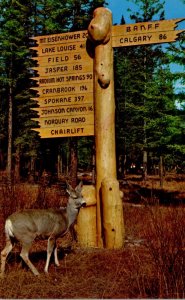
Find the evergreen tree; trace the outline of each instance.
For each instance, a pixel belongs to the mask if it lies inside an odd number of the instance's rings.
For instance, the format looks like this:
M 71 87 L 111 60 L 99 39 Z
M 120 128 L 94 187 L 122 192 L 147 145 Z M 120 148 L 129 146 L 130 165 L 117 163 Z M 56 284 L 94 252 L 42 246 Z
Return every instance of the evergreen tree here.
M 13 140 L 15 140 L 16 134 L 16 128 L 15 124 L 17 124 L 18 117 L 16 113 L 17 106 L 16 97 L 19 98 L 20 91 L 23 92 L 22 85 L 25 74 L 28 74 L 27 65 L 27 57 L 29 56 L 28 39 L 28 28 L 29 12 L 28 8 L 23 5 L 21 1 L 17 1 L 3 0 L 0 4 L 0 44 L 1 56 L 0 60 L 1 76 L 1 84 L 6 92 L 2 94 L 3 99 L 6 104 L 7 110 L 8 120 L 8 139 L 7 170 L 9 178 L 11 177 L 12 163 L 12 152 Z M 24 88 L 26 83 L 28 88 L 28 76 L 27 77 L 27 81 L 24 79 Z

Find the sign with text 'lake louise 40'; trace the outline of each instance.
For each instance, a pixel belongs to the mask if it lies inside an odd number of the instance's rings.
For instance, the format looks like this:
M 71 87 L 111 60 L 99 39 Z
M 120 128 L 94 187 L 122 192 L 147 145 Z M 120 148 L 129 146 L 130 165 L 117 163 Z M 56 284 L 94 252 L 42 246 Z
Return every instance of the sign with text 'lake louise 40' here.
M 80 31 L 76 32 L 72 32 L 42 36 L 35 37 L 31 38 L 36 41 L 39 46 L 30 49 L 37 51 L 37 57 L 31 58 L 37 62 L 38 66 L 31 68 L 38 73 L 38 77 L 31 78 L 37 82 L 37 87 L 32 89 L 38 92 L 38 97 L 32 98 L 38 102 L 39 107 L 34 109 L 38 114 L 38 118 L 32 119 L 38 122 L 40 128 L 34 129 L 40 134 L 41 138 L 63 137 L 72 136 L 83 136 L 94 135 L 94 115 L 93 92 L 93 60 L 88 53 L 86 48 L 87 39 L 88 35 L 87 31 Z M 137 23 L 133 24 L 116 25 L 112 27 L 112 47 L 121 47 L 141 45 L 174 42 L 184 30 L 175 30 L 178 23 L 185 19 L 177 19 Z

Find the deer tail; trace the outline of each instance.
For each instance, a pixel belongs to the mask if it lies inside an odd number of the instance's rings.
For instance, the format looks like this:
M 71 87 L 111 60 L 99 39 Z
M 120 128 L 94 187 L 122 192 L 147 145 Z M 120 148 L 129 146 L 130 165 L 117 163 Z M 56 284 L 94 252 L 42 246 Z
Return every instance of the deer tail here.
M 14 237 L 13 228 L 12 223 L 10 219 L 7 219 L 5 223 L 5 230 L 6 238 L 13 237 Z

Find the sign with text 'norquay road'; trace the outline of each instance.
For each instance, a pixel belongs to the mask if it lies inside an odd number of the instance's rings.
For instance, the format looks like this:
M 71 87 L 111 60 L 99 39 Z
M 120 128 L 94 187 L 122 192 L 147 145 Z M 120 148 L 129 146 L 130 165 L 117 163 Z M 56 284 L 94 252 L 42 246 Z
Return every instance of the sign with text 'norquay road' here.
M 37 91 L 39 97 L 33 99 L 38 102 L 39 107 L 33 109 L 38 112 L 39 119 L 33 119 L 39 122 L 40 128 L 34 130 L 38 131 L 42 138 L 74 136 L 83 136 L 94 135 L 94 116 L 93 93 L 93 60 L 88 54 L 86 49 L 87 31 L 80 31 L 78 32 L 66 33 L 44 36 L 34 37 L 33 39 L 37 41 L 39 47 L 33 47 L 32 49 L 37 51 L 37 57 L 32 58 L 38 62 L 38 67 L 34 67 L 33 70 L 37 71 L 39 76 L 33 78 L 37 83 L 38 87 L 32 88 Z
M 76 32 L 72 32 L 42 36 L 31 38 L 37 42 L 38 46 L 30 48 L 37 51 L 37 57 L 31 58 L 37 62 L 38 66 L 31 68 L 37 72 L 39 76 L 33 78 L 37 83 L 37 87 L 32 88 L 38 92 L 38 97 L 32 98 L 38 102 L 39 107 L 34 109 L 38 114 L 39 117 L 34 119 L 39 123 L 40 128 L 34 130 L 38 131 L 42 138 L 62 137 L 73 136 L 83 136 L 94 135 L 94 115 L 93 92 L 93 60 L 86 51 L 86 44 L 88 35 L 87 31 L 80 31 Z M 112 47 L 120 47 L 141 45 L 163 43 L 167 43 L 176 41 L 179 35 L 183 30 L 175 30 L 178 23 L 185 19 L 177 19 L 137 23 L 133 24 L 117 25 L 112 27 Z

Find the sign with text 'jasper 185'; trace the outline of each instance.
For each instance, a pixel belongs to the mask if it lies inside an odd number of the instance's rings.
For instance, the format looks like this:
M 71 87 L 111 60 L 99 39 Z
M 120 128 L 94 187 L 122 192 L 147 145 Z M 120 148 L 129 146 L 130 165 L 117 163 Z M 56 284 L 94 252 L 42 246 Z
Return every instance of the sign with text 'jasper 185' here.
M 38 46 L 30 48 L 37 51 L 37 57 L 33 57 L 39 66 L 31 68 L 38 73 L 38 77 L 33 78 L 37 83 L 37 87 L 32 88 L 38 92 L 38 97 L 32 98 L 39 103 L 39 108 L 34 109 L 38 114 L 39 118 L 33 119 L 38 121 L 40 128 L 34 130 L 38 131 L 42 139 L 43 138 L 75 136 L 83 136 L 94 135 L 94 115 L 93 92 L 93 60 L 89 55 L 86 49 L 86 44 L 88 35 L 87 31 L 80 31 L 76 32 L 72 32 L 42 36 L 32 38 L 37 42 Z M 144 22 L 132 24 L 117 25 L 112 27 L 112 47 L 120 47 L 162 43 L 175 42 L 179 35 L 183 30 L 175 30 L 178 23 L 185 19 L 180 19 L 166 20 L 158 21 Z
M 94 115 L 93 92 L 93 60 L 88 54 L 86 49 L 87 31 L 78 31 L 80 32 L 65 33 L 53 35 L 34 37 L 33 39 L 37 41 L 39 47 L 33 47 L 32 49 L 37 51 L 38 56 L 33 58 L 38 63 L 38 67 L 33 68 L 38 74 L 40 76 L 32 78 L 37 82 L 38 87 L 32 88 L 38 92 L 38 97 L 34 98 L 39 104 L 39 108 L 33 108 L 37 112 L 39 117 L 33 120 L 38 121 L 40 128 L 34 130 L 38 131 L 42 139 L 43 138 L 75 136 L 83 136 L 94 135 Z

